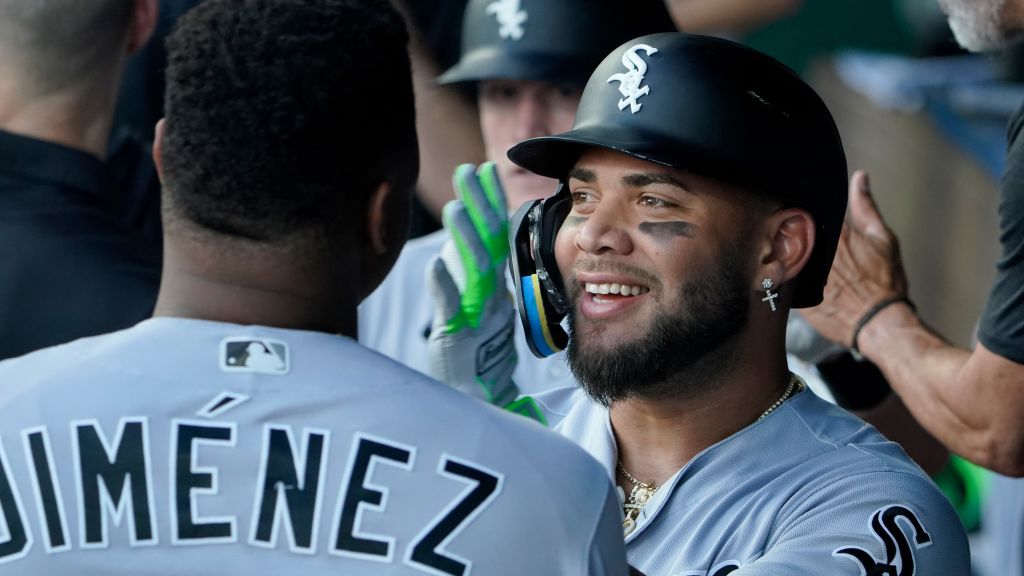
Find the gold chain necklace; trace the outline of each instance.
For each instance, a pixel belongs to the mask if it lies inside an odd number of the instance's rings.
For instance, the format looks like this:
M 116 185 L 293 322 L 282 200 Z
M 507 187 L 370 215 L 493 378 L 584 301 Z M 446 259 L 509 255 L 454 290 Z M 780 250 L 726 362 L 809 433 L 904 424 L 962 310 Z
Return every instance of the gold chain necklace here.
M 617 465 L 618 470 L 634 485 L 629 496 L 628 501 L 624 502 L 624 516 L 623 525 L 624 535 L 628 535 L 632 532 L 636 525 L 636 520 L 640 511 L 657 491 L 659 487 L 652 481 L 648 482 L 643 482 L 632 476 L 619 461 Z
M 636 521 L 640 511 L 656 493 L 660 487 L 652 481 L 648 482 L 643 482 L 636 478 L 627 471 L 620 460 L 617 464 L 617 468 L 633 485 L 628 500 L 623 503 L 624 512 L 623 529 L 626 537 L 636 528 Z M 759 416 L 758 420 L 763 419 L 777 409 L 792 396 L 803 389 L 803 384 L 795 376 L 791 375 L 789 383 L 782 396 L 778 399 Z
M 803 385 L 797 377 L 791 374 L 788 386 L 781 397 L 776 401 L 758 417 L 758 421 L 766 417 L 778 408 L 794 394 L 802 390 Z

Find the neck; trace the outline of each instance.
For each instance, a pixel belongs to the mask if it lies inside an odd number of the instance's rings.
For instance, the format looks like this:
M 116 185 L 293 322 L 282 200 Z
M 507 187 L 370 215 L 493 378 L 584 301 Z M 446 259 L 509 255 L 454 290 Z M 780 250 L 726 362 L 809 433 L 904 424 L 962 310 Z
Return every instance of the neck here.
M 697 366 L 676 378 L 675 382 L 686 382 L 681 388 L 690 392 L 673 396 L 653 398 L 636 397 L 614 404 L 611 409 L 611 421 L 618 448 L 620 462 L 634 477 L 644 482 L 652 481 L 659 486 L 673 475 L 698 453 L 753 423 L 782 396 L 789 382 L 789 375 L 784 348 L 784 333 L 780 333 L 775 340 L 760 340 L 780 343 L 769 347 L 750 347 L 740 344 L 727 362 L 720 356 L 708 357 L 704 368 Z
M 0 69 L 0 129 L 13 133 L 58 144 L 83 151 L 105 160 L 112 122 L 119 76 L 112 71 L 86 85 L 78 85 L 48 93 L 35 93 L 19 81 L 20 75 L 11 71 Z
M 323 251 L 313 257 L 298 255 L 296 251 L 285 248 L 239 246 L 243 241 L 227 241 L 211 249 L 211 241 L 168 233 L 165 237 L 163 273 L 154 316 L 192 318 L 248 325 L 253 324 L 283 328 L 326 332 L 357 338 L 358 274 L 350 272 L 358 269 L 357 260 L 352 254 L 338 254 L 336 258 L 329 258 Z M 333 262 L 337 266 L 325 267 L 323 261 Z

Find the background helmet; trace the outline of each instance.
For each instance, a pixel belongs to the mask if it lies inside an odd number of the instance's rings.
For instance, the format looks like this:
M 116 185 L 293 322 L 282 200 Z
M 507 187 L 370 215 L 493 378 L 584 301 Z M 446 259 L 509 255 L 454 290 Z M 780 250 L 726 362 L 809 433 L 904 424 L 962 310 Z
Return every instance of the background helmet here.
M 816 242 L 807 265 L 794 280 L 794 307 L 810 307 L 820 303 L 844 218 L 847 201 L 847 167 L 840 136 L 829 111 L 815 92 L 793 72 L 767 55 L 724 39 L 679 33 L 646 35 L 621 45 L 602 61 L 586 85 L 572 130 L 561 134 L 531 139 L 514 146 L 508 154 L 515 163 L 535 173 L 564 181 L 584 147 L 597 147 L 615 150 L 638 158 L 740 185 L 808 211 L 816 222 Z
M 673 30 L 674 26 L 662 0 L 633 0 L 627 3 L 614 0 L 470 0 L 463 15 L 461 59 L 437 79 L 442 84 L 495 79 L 530 80 L 583 85 L 596 65 L 618 44 L 641 34 Z

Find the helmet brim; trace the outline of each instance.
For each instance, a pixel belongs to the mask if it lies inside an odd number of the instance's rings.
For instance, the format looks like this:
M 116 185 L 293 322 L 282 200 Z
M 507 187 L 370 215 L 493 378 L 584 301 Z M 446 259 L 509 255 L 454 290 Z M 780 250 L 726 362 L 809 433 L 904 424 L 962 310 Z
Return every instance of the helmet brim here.
M 552 54 L 532 53 L 525 53 L 513 55 L 494 49 L 479 49 L 466 54 L 453 66 L 437 77 L 436 84 L 445 85 L 501 79 L 538 81 L 564 85 L 584 86 L 594 65 L 593 62 L 575 58 L 567 58 Z

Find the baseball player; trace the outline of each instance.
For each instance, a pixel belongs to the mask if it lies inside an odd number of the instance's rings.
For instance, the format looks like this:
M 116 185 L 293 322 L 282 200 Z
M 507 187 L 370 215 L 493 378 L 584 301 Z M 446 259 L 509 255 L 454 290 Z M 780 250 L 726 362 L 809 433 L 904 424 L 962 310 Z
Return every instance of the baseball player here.
M 572 131 L 517 144 L 508 154 L 519 166 L 562 182 L 555 196 L 522 206 L 510 223 L 518 303 L 531 348 L 541 353 L 567 339 L 568 361 L 582 388 L 550 391 L 536 397 L 550 424 L 594 455 L 621 490 L 629 562 L 648 575 L 969 575 L 967 540 L 955 513 L 937 488 L 901 449 L 856 418 L 808 392 L 802 380 L 788 371 L 784 344 L 788 310 L 819 304 L 846 207 L 846 161 L 836 127 L 824 103 L 798 76 L 765 55 L 726 40 L 675 33 L 643 36 L 618 47 L 599 65 L 587 84 Z
M 525 392 L 569 385 L 573 381 L 561 355 L 544 361 L 530 356 L 522 337 L 515 337 L 516 347 L 498 345 L 512 337 L 513 309 L 495 300 L 507 298 L 505 265 L 507 257 L 507 210 L 529 200 L 547 197 L 558 183 L 525 171 L 507 160 L 506 150 L 523 139 L 570 129 L 584 84 L 596 64 L 616 45 L 639 34 L 674 29 L 662 0 L 638 0 L 625 9 L 621 3 L 605 0 L 470 0 L 463 19 L 462 53 L 459 61 L 437 79 L 440 83 L 464 85 L 476 91 L 486 155 L 495 163 L 477 167 L 462 166 L 453 177 L 460 198 L 472 194 L 480 200 L 474 205 L 452 205 L 443 218 L 448 229 L 408 242 L 389 279 L 360 306 L 360 342 L 415 369 L 469 384 L 462 391 L 501 405 L 515 398 L 514 390 L 493 387 L 500 373 L 514 369 L 515 380 Z M 452 361 L 437 365 L 440 356 L 428 353 L 428 336 L 445 332 L 453 333 Z M 493 355 L 477 354 L 477 347 L 458 344 L 478 332 L 487 333 Z M 432 258 L 444 252 L 447 268 Z M 472 247 L 484 247 L 474 254 Z
M 671 25 L 660 1 L 635 3 L 626 11 L 618 3 L 569 0 L 559 2 L 474 0 L 468 4 L 463 24 L 463 56 L 457 64 L 438 79 L 442 82 L 473 85 L 478 95 L 481 128 L 492 165 L 458 167 L 453 179 L 460 200 L 445 209 L 445 230 L 408 242 L 392 274 L 360 308 L 360 342 L 486 401 L 536 417 L 541 415 L 526 399 L 516 400 L 518 390 L 528 393 L 570 386 L 574 383 L 562 353 L 550 349 L 552 357 L 541 360 L 532 354 L 522 334 L 515 334 L 514 310 L 506 299 L 507 212 L 526 201 L 550 195 L 557 182 L 520 169 L 507 159 L 506 150 L 522 139 L 569 129 L 588 73 L 613 46 L 640 33 L 670 29 Z M 842 403 L 908 447 L 916 461 L 931 472 L 940 469 L 946 452 L 920 429 L 879 377 L 880 386 L 857 386 L 857 390 L 878 390 L 877 394 L 859 393 L 859 403 Z M 837 382 L 833 375 L 828 388 L 804 359 L 817 361 L 833 353 L 811 329 L 790 330 L 790 364 L 818 393 L 830 398 Z M 566 343 L 551 343 L 558 350 Z
M 598 463 L 577 446 L 526 419 L 486 406 L 357 344 L 356 306 L 385 276 L 403 242 L 418 162 L 406 33 L 399 15 L 377 0 L 208 0 L 183 18 L 169 40 L 166 120 L 157 127 L 155 157 L 164 185 L 165 266 L 156 317 L 130 329 L 41 351 L 0 364 L 0 574 L 57 576 L 279 574 L 440 575 L 627 574 L 617 497 Z

